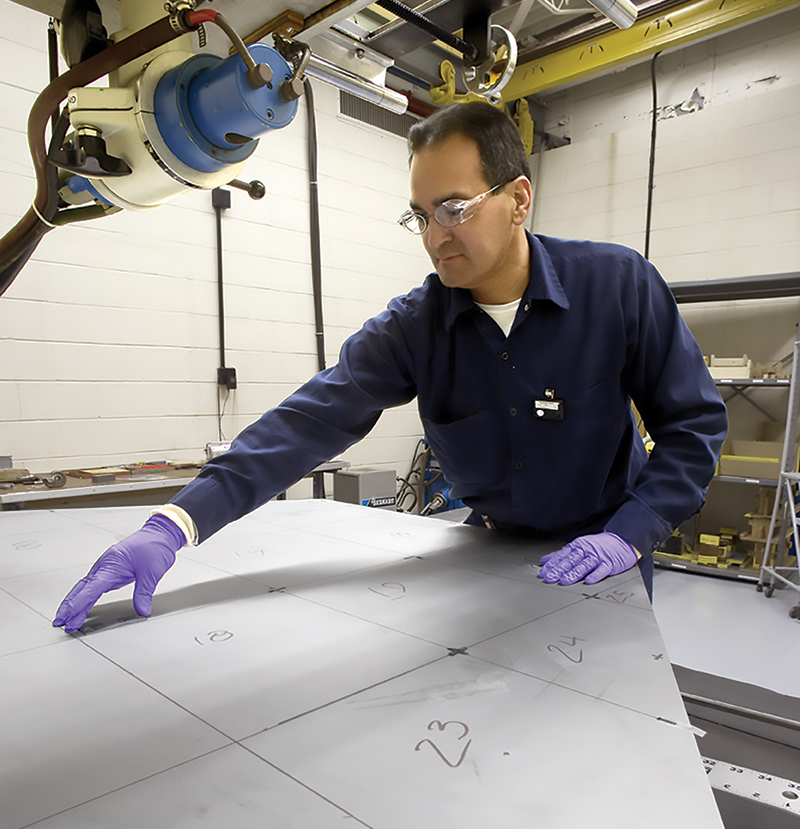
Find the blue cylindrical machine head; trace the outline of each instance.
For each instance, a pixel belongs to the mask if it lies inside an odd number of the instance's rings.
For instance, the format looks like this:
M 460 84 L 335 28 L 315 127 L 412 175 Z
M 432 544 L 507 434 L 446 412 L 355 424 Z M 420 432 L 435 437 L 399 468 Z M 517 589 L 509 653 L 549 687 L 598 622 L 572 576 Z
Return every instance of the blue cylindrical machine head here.
M 252 88 L 246 79 L 246 67 L 238 53 L 223 59 L 210 55 L 196 55 L 163 75 L 157 86 L 154 99 L 156 124 L 167 145 L 179 160 L 193 169 L 210 173 L 244 160 L 254 152 L 259 137 L 270 130 L 284 127 L 292 121 L 297 111 L 298 101 L 284 101 L 279 92 L 280 85 L 292 75 L 292 68 L 277 51 L 261 43 L 247 47 L 256 62 L 268 64 L 273 72 L 272 83 L 257 89 Z

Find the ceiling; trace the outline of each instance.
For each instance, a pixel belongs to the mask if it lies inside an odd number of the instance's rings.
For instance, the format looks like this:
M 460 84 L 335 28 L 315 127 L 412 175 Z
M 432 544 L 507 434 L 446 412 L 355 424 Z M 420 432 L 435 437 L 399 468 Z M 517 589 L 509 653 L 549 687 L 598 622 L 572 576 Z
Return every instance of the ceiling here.
M 694 39 L 711 36 L 723 28 L 745 24 L 757 18 L 796 5 L 800 0 L 633 0 L 639 11 L 639 20 L 628 30 L 619 30 L 584 0 L 429 0 L 419 6 L 416 0 L 407 0 L 425 11 L 425 16 L 449 32 L 459 32 L 465 15 L 478 9 L 491 12 L 491 22 L 512 31 L 519 44 L 518 68 L 503 95 L 509 101 L 634 61 Z M 315 52 L 323 53 L 331 37 L 347 44 L 352 53 L 359 45 L 379 53 L 378 59 L 390 58 L 401 72 L 387 77 L 387 85 L 398 87 L 397 74 L 407 74 L 405 89 L 413 85 L 415 93 L 427 98 L 426 87 L 442 83 L 438 68 L 445 58 L 455 65 L 460 80 L 460 54 L 408 23 L 396 22 L 386 32 L 386 26 L 395 16 L 366 0 L 212 0 L 202 0 L 198 5 L 219 10 L 248 43 L 265 36 L 265 26 L 289 10 L 303 18 L 301 39 L 309 42 Z M 112 34 L 120 27 L 120 0 L 98 0 L 106 29 Z M 57 19 L 63 7 L 63 0 L 13 0 Z M 230 47 L 226 37 L 214 27 L 209 27 L 209 49 L 223 54 Z M 126 0 L 140 5 L 150 2 L 158 15 L 163 7 L 162 0 Z M 459 80 L 458 91 L 465 91 Z

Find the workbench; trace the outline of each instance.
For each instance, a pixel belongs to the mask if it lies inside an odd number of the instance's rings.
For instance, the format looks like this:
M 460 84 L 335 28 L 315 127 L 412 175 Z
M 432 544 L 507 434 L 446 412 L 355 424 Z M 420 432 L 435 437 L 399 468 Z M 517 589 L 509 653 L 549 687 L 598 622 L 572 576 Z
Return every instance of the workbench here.
M 481 528 L 326 500 L 273 501 L 195 547 L 186 547 L 159 587 L 149 620 L 134 615 L 130 587 L 103 597 L 80 632 L 69 636 L 49 623 L 61 599 L 103 550 L 139 527 L 149 511 L 141 507 L 8 512 L 0 516 L 0 614 L 4 621 L 0 655 L 2 828 L 69 829 L 88 825 L 132 829 L 144 826 L 309 829 L 358 826 L 376 829 L 517 829 L 529 825 L 547 829 L 723 829 L 647 594 L 636 569 L 594 585 L 550 586 L 538 579 L 539 557 L 554 546 L 512 538 Z
M 201 464 L 188 465 L 169 468 L 135 470 L 130 476 L 97 483 L 90 477 L 81 478 L 67 475 L 65 486 L 58 488 L 49 488 L 43 484 L 15 484 L 7 488 L 0 488 L 0 512 L 29 508 L 45 509 L 147 505 L 154 506 L 163 504 L 170 500 L 200 472 Z M 325 498 L 324 475 L 348 468 L 351 462 L 336 458 L 319 465 L 308 474 L 313 480 L 313 498 Z

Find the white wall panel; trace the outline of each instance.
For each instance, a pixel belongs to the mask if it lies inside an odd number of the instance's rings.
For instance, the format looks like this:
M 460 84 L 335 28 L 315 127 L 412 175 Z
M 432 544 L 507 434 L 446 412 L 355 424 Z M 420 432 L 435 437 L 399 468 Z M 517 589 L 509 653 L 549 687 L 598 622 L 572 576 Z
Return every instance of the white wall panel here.
M 793 9 L 712 39 L 662 54 L 657 62 L 659 114 L 652 213 L 651 258 L 668 281 L 724 278 L 799 271 L 800 262 L 800 10 Z M 546 130 L 571 139 L 570 145 L 544 153 L 535 230 L 544 234 L 615 241 L 643 251 L 652 104 L 649 62 L 544 95 Z M 681 308 L 705 352 L 731 356 L 747 353 L 766 364 L 787 354 L 796 335 L 800 302 L 792 299 L 754 313 L 741 303 Z M 703 97 L 703 108 L 690 114 L 678 115 L 680 103 L 690 100 L 695 90 Z M 775 314 L 775 326 L 765 321 Z

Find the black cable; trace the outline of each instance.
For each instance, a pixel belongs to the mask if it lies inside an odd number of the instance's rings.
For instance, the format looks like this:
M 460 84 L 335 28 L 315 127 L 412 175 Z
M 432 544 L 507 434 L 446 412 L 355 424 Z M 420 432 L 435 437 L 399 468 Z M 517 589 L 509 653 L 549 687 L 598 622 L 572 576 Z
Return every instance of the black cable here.
M 654 173 L 658 109 L 657 100 L 656 60 L 661 53 L 656 51 L 651 62 L 651 80 L 653 109 L 652 114 L 650 149 L 646 221 L 644 254 L 645 258 L 649 260 L 654 180 Z
M 315 322 L 315 330 L 318 370 L 322 371 L 326 368 L 325 353 L 323 309 L 322 300 L 322 287 L 319 198 L 318 191 L 317 137 L 313 91 L 310 81 L 307 77 L 304 82 L 308 127 L 307 151 L 308 155 L 309 183 L 310 229 L 311 259 Z
M 474 61 L 478 56 L 479 50 L 474 46 L 455 36 L 415 10 L 395 0 L 376 0 L 376 4 L 449 46 L 460 52 L 470 61 Z
M 398 511 L 411 512 L 416 508 L 419 498 L 416 490 L 417 482 L 424 473 L 424 468 L 419 468 L 420 460 L 426 458 L 430 451 L 425 446 L 425 439 L 420 439 L 416 445 L 408 473 L 405 478 L 398 476 L 397 480 L 400 481 L 401 485 L 398 490 L 396 506 Z M 408 509 L 404 509 L 404 505 L 406 500 L 410 495 L 413 499 L 412 504 Z
M 48 25 L 48 48 L 49 78 L 50 82 L 54 81 L 58 76 L 59 72 L 58 53 L 58 38 L 55 27 L 53 18 L 50 18 Z M 58 118 L 58 111 L 56 108 L 51 117 L 51 133 L 55 130 L 56 122 Z
M 225 320 L 224 303 L 223 253 L 222 236 L 222 205 L 218 202 L 214 203 L 215 218 L 216 240 L 217 278 L 218 310 L 219 354 L 219 368 L 226 368 Z

